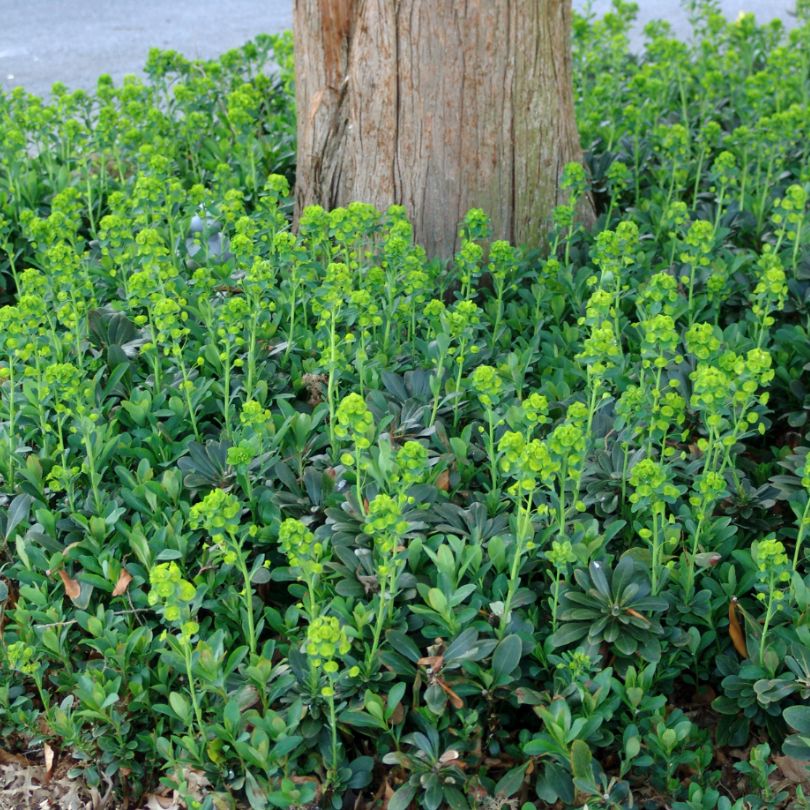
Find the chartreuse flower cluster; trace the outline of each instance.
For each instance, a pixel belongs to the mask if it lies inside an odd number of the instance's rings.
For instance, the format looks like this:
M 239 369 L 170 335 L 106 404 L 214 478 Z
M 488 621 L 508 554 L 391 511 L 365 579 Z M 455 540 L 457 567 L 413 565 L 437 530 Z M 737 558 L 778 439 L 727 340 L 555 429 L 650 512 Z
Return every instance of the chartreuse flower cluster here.
M 759 660 L 763 664 L 767 643 L 767 638 L 772 620 L 777 613 L 783 609 L 786 598 L 789 593 L 788 584 L 791 578 L 790 563 L 783 544 L 773 537 L 753 542 L 751 549 L 752 558 L 756 567 L 756 581 L 757 599 L 763 603 L 765 610 L 759 648 Z
M 335 419 L 338 378 L 341 364 L 347 362 L 341 356 L 338 345 L 338 327 L 343 307 L 351 300 L 352 277 L 348 266 L 344 263 L 332 262 L 327 267 L 321 285 L 317 290 L 313 302 L 313 312 L 318 318 L 318 327 L 326 331 L 327 335 L 318 344 L 322 351 L 319 365 L 327 371 L 327 400 L 331 425 Z M 332 444 L 333 453 L 337 453 L 334 440 Z
M 377 576 L 377 605 L 371 644 L 367 651 L 366 668 L 369 673 L 376 662 L 376 657 L 385 623 L 391 620 L 394 610 L 394 603 L 397 593 L 397 585 L 402 565 L 403 549 L 401 543 L 410 526 L 402 513 L 410 499 L 403 494 L 392 496 L 386 493 L 380 493 L 371 500 L 365 520 L 364 531 L 371 538 Z
M 340 663 L 351 648 L 351 643 L 337 616 L 319 616 L 312 619 L 307 630 L 305 650 L 314 672 L 323 672 L 325 682 L 321 689 L 321 694 L 326 700 L 329 710 L 329 724 L 331 732 L 331 770 L 327 777 L 326 787 L 336 777 L 339 764 L 339 756 L 335 702 L 335 681 L 340 668 Z
M 453 390 L 453 421 L 457 424 L 461 398 L 461 385 L 465 363 L 469 354 L 478 354 L 479 347 L 474 342 L 480 325 L 482 312 L 473 300 L 464 299 L 457 301 L 449 310 L 440 299 L 432 301 L 426 306 L 425 315 L 429 318 L 438 316 L 440 325 L 437 329 L 435 344 L 436 348 L 435 372 L 432 377 L 430 384 L 433 400 L 429 424 L 434 424 L 438 413 L 445 382 L 445 373 L 449 362 L 454 362 L 456 366 L 455 383 Z
M 712 752 L 767 739 L 775 755 L 806 698 L 810 475 L 807 464 L 810 235 L 807 228 L 810 18 L 802 2 L 790 33 L 777 21 L 759 27 L 749 14 L 730 22 L 700 3 L 691 43 L 677 42 L 666 24 L 649 25 L 643 54 L 630 53 L 633 4 L 618 1 L 604 19 L 575 17 L 573 48 L 578 119 L 586 160 L 561 167 L 559 203 L 539 248 L 510 245 L 480 208 L 461 218 L 454 256 L 428 257 L 403 206 L 306 207 L 291 223 L 295 121 L 291 38 L 261 38 L 210 63 L 154 51 L 143 78 L 101 79 L 93 93 L 56 86 L 47 101 L 17 89 L 0 97 L 0 653 L 0 730 L 11 746 L 60 749 L 86 784 L 136 804 L 162 779 L 184 804 L 338 807 L 346 800 L 433 809 L 521 801 L 560 806 L 635 806 L 646 797 L 674 807 L 772 804 L 762 748 L 732 785 Z M 713 694 L 702 724 L 683 716 L 682 696 Z M 523 723 L 527 705 L 537 709 L 538 724 Z
M 219 557 L 224 565 L 236 567 L 242 576 L 243 588 L 239 595 L 244 606 L 247 626 L 247 639 L 250 653 L 255 656 L 257 652 L 257 633 L 254 615 L 254 597 L 252 587 L 252 578 L 247 562 L 248 548 L 252 539 L 256 537 L 259 529 L 254 525 L 243 526 L 241 522 L 243 507 L 237 497 L 218 488 L 212 490 L 199 502 L 192 507 L 189 514 L 189 524 L 192 529 L 203 529 L 213 541 L 213 545 L 204 546 L 215 558 Z M 259 560 L 254 560 L 254 569 L 260 565 Z
M 199 733 L 204 735 L 204 721 L 193 669 L 192 639 L 201 631 L 192 611 L 192 604 L 197 594 L 197 589 L 191 582 L 183 578 L 182 573 L 177 563 L 172 561 L 167 563 L 158 563 L 149 571 L 149 581 L 150 587 L 147 598 L 148 604 L 160 610 L 166 622 L 179 628 L 179 635 L 171 637 L 184 661 L 190 698 Z M 164 630 L 163 638 L 168 638 Z
M 488 365 L 481 365 L 476 367 L 470 376 L 470 384 L 484 408 L 487 418 L 487 429 L 481 428 L 482 431 L 486 430 L 487 450 L 490 468 L 491 484 L 491 489 L 494 493 L 498 487 L 497 468 L 497 458 L 495 446 L 495 429 L 498 422 L 495 411 L 504 384 L 496 368 Z
M 564 539 L 567 521 L 569 496 L 573 495 L 573 501 L 577 510 L 585 508 L 579 498 L 581 470 L 586 444 L 585 420 L 589 409 L 582 403 L 575 402 L 568 409 L 568 418 L 552 430 L 545 440 L 529 438 L 536 425 L 545 424 L 548 402 L 542 395 L 531 396 L 523 403 L 522 416 L 527 426 L 525 432 L 505 431 L 498 444 L 500 470 L 515 481 L 510 490 L 516 506 L 514 547 L 506 597 L 501 615 L 501 631 L 505 631 L 509 621 L 511 604 L 519 584 L 519 576 L 525 553 L 535 549 L 533 513 L 543 516 L 556 513 L 558 538 Z M 544 490 L 547 499 L 535 510 L 535 493 Z M 555 587 L 554 612 L 559 589 L 558 583 Z
M 323 542 L 316 539 L 315 535 L 299 519 L 289 518 L 282 521 L 279 531 L 279 544 L 290 566 L 305 585 L 307 594 L 307 609 L 311 620 L 317 613 L 318 584 L 324 569 L 324 561 L 327 557 L 327 549 Z
M 639 536 L 650 545 L 650 577 L 653 594 L 657 594 L 661 583 L 664 566 L 664 556 L 667 546 L 667 533 L 669 522 L 666 507 L 680 495 L 680 490 L 670 481 L 668 469 L 662 463 L 646 457 L 638 462 L 631 471 L 630 482 L 633 491 L 629 498 L 634 512 L 639 511 L 647 515 L 651 524 L 638 528 Z
M 341 457 L 341 461 L 346 467 L 354 465 L 355 481 L 355 490 L 357 498 L 357 509 L 365 513 L 365 504 L 363 492 L 363 474 L 364 470 L 363 453 L 369 449 L 375 431 L 374 418 L 362 397 L 356 393 L 351 393 L 342 399 L 335 414 L 335 426 L 330 428 L 335 439 L 349 440 L 353 452 L 344 452 Z

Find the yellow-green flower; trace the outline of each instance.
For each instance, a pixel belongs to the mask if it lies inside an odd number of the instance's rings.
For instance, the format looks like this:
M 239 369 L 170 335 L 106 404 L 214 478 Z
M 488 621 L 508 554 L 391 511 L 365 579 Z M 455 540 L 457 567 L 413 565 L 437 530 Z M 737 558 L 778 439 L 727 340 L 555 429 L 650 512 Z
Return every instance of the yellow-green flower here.
M 348 636 L 339 620 L 332 616 L 318 616 L 309 624 L 305 646 L 305 651 L 315 669 L 321 668 L 330 675 L 336 673 L 339 669 L 338 657 L 346 655 L 352 646 Z

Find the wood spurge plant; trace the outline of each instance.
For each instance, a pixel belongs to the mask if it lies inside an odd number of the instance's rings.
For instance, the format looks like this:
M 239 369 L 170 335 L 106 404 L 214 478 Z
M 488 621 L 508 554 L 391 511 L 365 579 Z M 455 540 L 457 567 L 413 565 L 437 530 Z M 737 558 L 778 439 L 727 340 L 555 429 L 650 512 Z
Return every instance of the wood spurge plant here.
M 798 774 L 810 755 L 810 385 L 810 229 L 807 222 L 810 128 L 810 9 L 801 2 L 794 26 L 723 18 L 710 1 L 689 3 L 695 32 L 688 44 L 674 40 L 667 22 L 650 23 L 638 54 L 627 43 L 636 5 L 616 0 L 604 18 L 575 15 L 573 53 L 584 162 L 560 167 L 560 200 L 542 251 L 497 240 L 485 210 L 475 208 L 459 223 L 453 257 L 444 263 L 425 254 L 401 205 L 380 211 L 362 201 L 330 211 L 312 205 L 291 217 L 295 121 L 291 37 L 261 37 L 211 63 L 153 50 L 143 79 L 101 80 L 92 94 L 56 86 L 45 101 L 20 90 L 0 94 L 0 732 L 9 753 L 50 751 L 81 784 L 134 809 L 163 789 L 185 807 L 454 808 L 675 808 L 683 810 L 808 807 Z

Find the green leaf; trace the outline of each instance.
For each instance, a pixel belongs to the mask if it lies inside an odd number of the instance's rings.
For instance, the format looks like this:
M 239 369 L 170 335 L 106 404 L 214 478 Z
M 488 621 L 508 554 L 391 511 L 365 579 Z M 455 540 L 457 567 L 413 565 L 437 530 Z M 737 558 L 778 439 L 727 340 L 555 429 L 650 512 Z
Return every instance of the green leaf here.
M 16 496 L 12 501 L 8 509 L 4 536 L 7 541 L 11 539 L 14 529 L 24 521 L 28 520 L 31 504 L 33 499 L 30 495 L 23 493 Z
M 388 694 L 386 702 L 386 715 L 390 717 L 391 715 L 402 700 L 406 690 L 406 684 L 400 681 L 393 686 Z
M 428 592 L 427 599 L 428 603 L 433 610 L 440 614 L 446 614 L 448 607 L 448 603 L 444 594 L 437 588 L 431 588 Z
M 592 755 L 588 745 L 582 740 L 578 739 L 573 741 L 571 748 L 571 765 L 574 778 L 584 780 L 593 780 L 593 774 Z
M 168 699 L 171 707 L 180 720 L 188 724 L 191 720 L 191 707 L 189 702 L 184 696 L 177 692 L 171 692 Z
M 566 646 L 579 640 L 588 633 L 588 626 L 584 623 L 571 623 L 562 626 L 551 636 L 549 637 L 549 641 L 554 648 Z
M 495 793 L 497 796 L 510 797 L 519 791 L 523 784 L 525 779 L 525 774 L 530 762 L 528 761 L 509 770 L 498 782 L 495 787 Z
M 492 671 L 495 678 L 496 684 L 501 684 L 506 682 L 508 678 L 515 670 L 519 665 L 522 653 L 522 643 L 519 637 L 515 634 L 511 634 L 502 639 L 495 650 L 492 659 Z
M 784 710 L 783 717 L 788 725 L 802 736 L 810 738 L 810 707 L 804 706 L 791 706 Z
M 475 628 L 467 628 L 449 644 L 445 651 L 444 657 L 446 662 L 473 656 L 477 650 L 478 632 Z
M 624 755 L 627 760 L 633 760 L 640 752 L 641 746 L 641 742 L 635 726 L 628 726 L 625 732 Z
M 391 797 L 388 802 L 387 810 L 407 810 L 416 794 L 418 788 L 409 782 L 405 782 Z
M 248 770 L 245 774 L 245 792 L 252 810 L 264 810 L 268 805 L 268 795 L 266 790 L 260 786 L 253 774 Z
M 381 720 L 364 711 L 352 710 L 347 710 L 342 713 L 339 718 L 340 722 L 358 728 L 365 728 L 378 730 L 387 728 L 386 724 Z
M 368 756 L 361 756 L 351 762 L 349 767 L 352 775 L 348 783 L 347 787 L 356 790 L 364 788 L 370 783 L 374 766 L 374 760 Z
M 553 805 L 559 800 L 569 804 L 574 800 L 574 788 L 572 778 L 565 769 L 553 762 L 548 762 L 536 784 L 537 797 Z
M 398 631 L 390 631 L 385 635 L 391 647 L 406 658 L 415 663 L 421 658 L 421 653 L 413 640 L 404 634 Z
M 590 576 L 594 586 L 601 596 L 606 598 L 610 598 L 610 586 L 604 568 L 604 563 L 597 561 L 592 561 L 589 567 Z

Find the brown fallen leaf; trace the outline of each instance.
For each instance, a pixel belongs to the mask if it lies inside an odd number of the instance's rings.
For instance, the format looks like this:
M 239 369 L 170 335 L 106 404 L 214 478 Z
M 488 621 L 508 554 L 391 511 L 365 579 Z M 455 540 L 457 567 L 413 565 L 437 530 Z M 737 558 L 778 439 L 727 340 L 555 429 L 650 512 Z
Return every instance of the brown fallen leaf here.
M 431 655 L 433 656 L 428 656 L 418 659 L 417 663 L 433 672 L 440 670 L 442 668 L 444 657 L 443 655 Z
M 396 726 L 404 722 L 405 718 L 405 710 L 401 701 L 396 706 L 390 718 L 392 726 Z
M 799 784 L 810 785 L 810 761 L 802 760 L 787 756 L 775 756 L 772 758 L 786 779 L 795 784 Z
M 63 569 L 59 569 L 58 573 L 63 583 L 67 595 L 71 600 L 75 600 L 80 596 L 81 590 L 80 586 L 77 580 L 71 579 Z
M 464 700 L 454 692 L 441 678 L 437 678 L 435 682 L 439 685 L 440 688 L 444 691 L 453 707 L 458 710 L 462 709 L 464 706 Z
M 744 658 L 748 657 L 746 641 L 744 632 L 737 617 L 737 612 L 738 600 L 734 596 L 729 603 L 729 634 L 733 644 L 739 655 Z
M 146 796 L 146 810 L 181 810 L 182 805 L 171 796 L 160 795 L 152 793 Z
M 438 489 L 445 492 L 449 491 L 450 487 L 450 477 L 449 470 L 445 469 L 439 475 L 436 481 L 436 485 Z
M 389 783 L 387 778 L 385 777 L 374 795 L 374 799 L 379 802 L 382 801 L 382 808 L 388 808 L 388 803 L 394 794 L 394 788 Z
M 29 759 L 22 755 L 9 752 L 4 749 L 0 748 L 0 765 L 11 764 L 15 764 L 27 767 L 34 765 Z
M 636 618 L 648 624 L 651 624 L 650 620 L 645 617 L 633 609 L 627 607 L 626 612 Z
M 53 773 L 54 759 L 54 750 L 45 742 L 43 751 L 45 768 L 44 775 L 44 784 L 48 784 L 50 781 Z
M 112 592 L 112 596 L 115 597 L 120 596 L 126 593 L 128 586 L 132 579 L 132 575 L 124 568 L 122 567 L 118 580 Z

